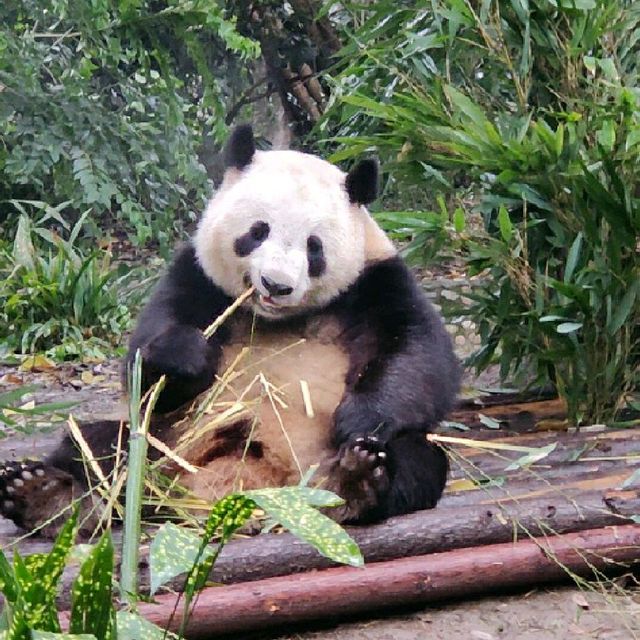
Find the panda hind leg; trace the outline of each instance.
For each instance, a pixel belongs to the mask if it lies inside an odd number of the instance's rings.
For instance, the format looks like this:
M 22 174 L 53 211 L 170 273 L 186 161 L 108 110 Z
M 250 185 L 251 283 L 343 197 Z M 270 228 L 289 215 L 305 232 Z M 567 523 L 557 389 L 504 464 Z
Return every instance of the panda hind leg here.
M 83 495 L 84 491 L 77 481 L 66 471 L 41 462 L 25 461 L 21 462 L 4 462 L 0 468 L 0 515 L 13 521 L 17 526 L 30 532 L 36 532 L 46 538 L 54 538 L 70 516 L 70 505 Z M 80 503 L 79 523 L 81 532 L 85 534 L 93 533 L 98 524 L 92 497 L 83 497 Z
M 446 483 L 449 467 L 447 455 L 441 447 L 426 440 L 425 433 L 412 431 L 397 436 L 387 443 L 386 451 L 388 455 L 387 469 L 390 477 L 390 487 L 378 507 L 377 516 L 381 519 L 413 512 L 419 510 L 435 508 L 442 494 Z
M 332 462 L 327 474 L 329 479 L 326 488 L 340 495 L 346 503 L 326 512 L 339 523 L 354 524 L 365 524 L 382 520 L 392 516 L 435 507 L 443 492 L 448 472 L 448 462 L 445 452 L 438 446 L 428 442 L 423 432 L 407 432 L 393 438 L 384 444 L 374 436 L 361 436 L 350 439 L 340 450 Z
M 390 480 L 387 468 L 387 455 L 384 444 L 376 437 L 371 435 L 353 437 L 342 446 L 335 457 L 331 459 L 325 474 L 327 481 L 324 487 L 340 496 L 344 500 L 344 504 L 327 510 L 327 515 L 341 523 L 365 523 L 376 519 L 375 513 L 379 510 L 379 506 L 390 487 Z

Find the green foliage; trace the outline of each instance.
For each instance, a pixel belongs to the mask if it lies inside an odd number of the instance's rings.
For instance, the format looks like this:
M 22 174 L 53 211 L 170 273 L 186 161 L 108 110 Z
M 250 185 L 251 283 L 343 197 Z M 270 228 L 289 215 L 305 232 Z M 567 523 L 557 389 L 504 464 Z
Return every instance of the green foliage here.
M 318 511 L 317 507 L 329 507 L 341 504 L 342 499 L 327 491 L 298 486 L 275 489 L 265 489 L 230 495 L 215 504 L 206 521 L 203 532 L 195 533 L 182 529 L 171 523 L 164 524 L 154 538 L 150 550 L 151 590 L 152 594 L 165 582 L 187 572 L 184 590 L 185 600 L 181 631 L 185 628 L 190 612 L 190 605 L 197 591 L 203 588 L 219 554 L 234 532 L 247 522 L 257 505 L 276 521 L 282 523 L 296 536 L 315 547 L 322 554 L 338 562 L 362 567 L 363 561 L 361 553 L 355 542 L 340 526 Z M 216 542 L 215 548 L 210 545 L 215 536 Z
M 68 414 L 68 409 L 77 404 L 73 402 L 49 403 L 25 407 L 23 401 L 23 397 L 37 389 L 38 385 L 23 385 L 14 389 L 0 393 L 0 423 L 3 427 L 0 431 L 0 440 L 8 435 L 6 428 L 26 434 L 32 434 L 35 428 L 35 422 L 45 419 L 50 422 L 64 419 Z
M 16 551 L 12 567 L 4 555 L 0 551 L 0 588 L 5 598 L 5 606 L 3 618 L 6 627 L 8 639 L 30 639 L 30 628 L 59 634 L 60 630 L 55 603 L 58 582 L 61 576 L 77 530 L 77 512 L 65 523 L 49 554 L 39 554 L 28 556 L 23 559 Z
M 640 181 L 640 95 L 637 90 L 640 31 L 640 7 L 629 0 L 590 0 L 578 3 L 511 0 L 492 0 L 478 4 L 446 0 L 423 0 L 391 13 L 388 2 L 376 3 L 357 27 L 351 42 L 342 50 L 343 69 L 336 79 L 335 104 L 323 124 L 342 146 L 335 157 L 347 159 L 375 146 L 398 181 L 444 193 L 457 238 L 465 251 L 469 270 L 485 276 L 469 312 L 479 326 L 483 345 L 472 361 L 481 369 L 498 359 L 504 376 L 533 368 L 539 381 L 552 381 L 567 401 L 570 417 L 577 422 L 611 420 L 623 403 L 626 392 L 637 386 L 640 361 L 640 256 L 637 245 L 640 228 L 640 199 L 636 186 Z M 481 214 L 485 231 L 467 230 L 464 217 L 472 212 Z M 419 246 L 428 240 L 414 237 Z
M 161 585 L 199 565 L 201 578 L 192 582 L 204 583 L 223 545 L 229 538 L 224 533 L 242 526 L 250 516 L 257 505 L 275 521 L 283 525 L 297 537 L 312 545 L 322 554 L 334 561 L 355 566 L 362 566 L 363 560 L 361 553 L 353 539 L 336 523 L 316 509 L 335 506 L 343 502 L 339 497 L 327 491 L 298 486 L 273 489 L 254 490 L 226 498 L 215 506 L 206 525 L 204 536 L 171 523 L 164 524 L 155 535 L 150 550 L 151 594 L 155 593 Z M 211 539 L 221 528 L 224 534 L 214 548 L 210 546 Z
M 118 345 L 124 332 L 129 326 L 132 308 L 140 297 L 139 289 L 131 284 L 134 273 L 123 267 L 117 268 L 112 265 L 110 251 L 96 248 L 90 250 L 81 248 L 76 241 L 83 218 L 67 233 L 67 240 L 45 227 L 42 218 L 33 224 L 27 214 L 22 212 L 18 222 L 12 249 L 0 249 L 0 298 L 4 302 L 0 311 L 0 346 L 5 352 L 26 353 L 45 352 L 58 359 L 82 356 L 103 357 Z
M 115 611 L 111 599 L 114 552 L 110 534 L 106 532 L 101 538 L 82 565 L 72 587 L 71 594 L 72 600 L 69 632 L 77 634 L 90 634 L 98 640 L 116 640 L 116 626 Z
M 284 526 L 297 537 L 316 548 L 321 554 L 337 562 L 354 566 L 361 566 L 365 563 L 357 545 L 341 526 L 316 509 L 320 508 L 335 507 L 343 502 L 341 498 L 329 491 L 297 486 L 278 489 L 264 489 L 244 492 L 250 498 L 274 520 Z
M 131 612 L 116 612 L 112 591 L 114 560 L 114 553 L 110 532 L 106 531 L 81 564 L 78 574 L 72 586 L 72 606 L 68 633 L 61 633 L 56 602 L 60 578 L 67 564 L 77 531 L 77 510 L 65 524 L 48 554 L 36 554 L 23 558 L 15 551 L 12 566 L 0 550 L 0 588 L 5 600 L 0 626 L 1 637 L 7 640 L 111 640 L 117 637 L 121 640 L 156 640 L 163 637 L 175 637 Z
M 6 227 L 15 226 L 14 199 L 67 202 L 77 219 L 84 210 L 91 209 L 84 230 L 99 239 L 104 228 L 117 223 L 138 245 L 153 239 L 166 254 L 176 233 L 199 213 L 209 188 L 206 172 L 197 155 L 204 136 L 212 135 L 218 142 L 224 134 L 224 98 L 230 84 L 222 79 L 229 65 L 258 56 L 259 45 L 239 35 L 232 20 L 227 19 L 222 4 L 214 0 L 162 0 L 158 2 L 132 2 L 128 0 L 102 0 L 87 3 L 74 0 L 17 0 L 0 5 L 0 213 Z M 242 64 L 233 70 L 240 81 L 247 73 Z

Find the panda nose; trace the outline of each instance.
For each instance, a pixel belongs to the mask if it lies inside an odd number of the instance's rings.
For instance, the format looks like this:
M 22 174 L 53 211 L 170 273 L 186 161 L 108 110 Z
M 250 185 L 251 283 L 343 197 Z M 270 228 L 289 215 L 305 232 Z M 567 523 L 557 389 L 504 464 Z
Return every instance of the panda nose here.
M 293 291 L 293 287 L 286 285 L 277 283 L 269 277 L 265 276 L 261 276 L 261 280 L 262 284 L 271 296 L 283 296 L 291 294 Z

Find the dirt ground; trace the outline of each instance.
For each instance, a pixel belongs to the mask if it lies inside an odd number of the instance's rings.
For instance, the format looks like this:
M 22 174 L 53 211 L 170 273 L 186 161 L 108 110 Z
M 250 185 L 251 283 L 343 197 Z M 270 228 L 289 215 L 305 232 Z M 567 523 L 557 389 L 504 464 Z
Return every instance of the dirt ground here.
M 620 596 L 602 596 L 595 593 L 584 593 L 574 588 L 538 589 L 529 593 L 488 598 L 429 607 L 417 612 L 387 617 L 382 619 L 343 624 L 332 629 L 296 633 L 277 636 L 278 640 L 411 640 L 415 639 L 446 640 L 629 640 L 640 638 L 640 599 Z

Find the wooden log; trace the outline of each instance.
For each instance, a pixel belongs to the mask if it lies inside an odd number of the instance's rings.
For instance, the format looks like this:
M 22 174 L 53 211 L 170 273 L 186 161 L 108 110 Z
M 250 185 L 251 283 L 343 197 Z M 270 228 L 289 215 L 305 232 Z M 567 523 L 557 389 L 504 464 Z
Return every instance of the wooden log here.
M 569 579 L 569 572 L 590 577 L 594 571 L 615 571 L 639 561 L 640 553 L 640 526 L 627 525 L 558 536 L 471 548 L 368 565 L 360 569 L 344 567 L 328 569 L 317 573 L 268 579 L 252 583 L 205 589 L 200 594 L 187 628 L 186 638 L 196 639 L 279 627 L 307 621 L 332 619 L 388 609 L 400 606 L 426 604 L 449 598 L 476 595 L 501 589 L 521 587 Z M 157 604 L 140 604 L 139 611 L 145 618 L 164 628 L 169 626 L 176 595 L 156 597 Z M 172 619 L 170 627 L 176 629 L 179 620 Z
M 518 500 L 502 497 L 492 501 L 479 499 L 478 504 L 452 508 L 442 507 L 390 519 L 382 523 L 366 527 L 350 527 L 349 532 L 358 544 L 367 562 L 377 562 L 511 540 L 529 535 L 572 532 L 631 522 L 628 518 L 640 513 L 640 489 L 627 491 L 588 491 Z M 253 538 L 232 541 L 223 550 L 210 577 L 214 581 L 227 584 L 249 581 L 325 568 L 333 565 L 331 561 L 321 556 L 311 547 L 288 533 L 261 535 Z

